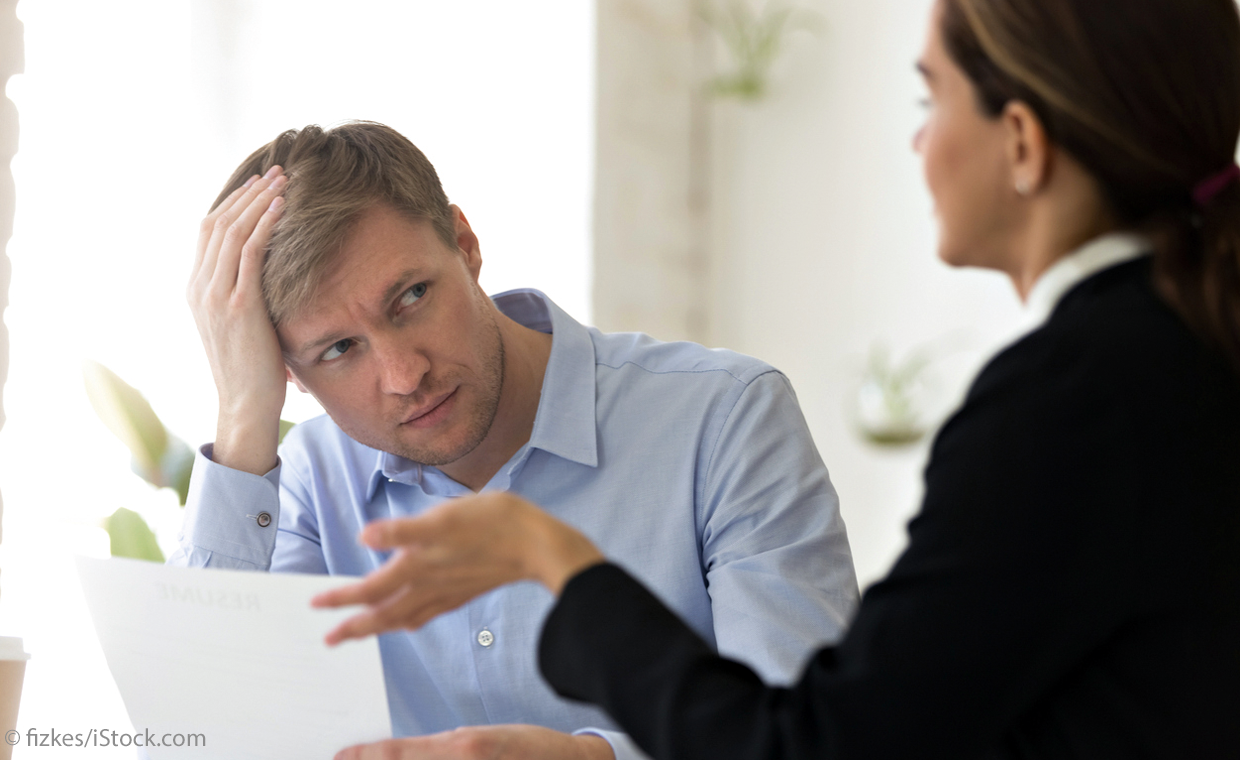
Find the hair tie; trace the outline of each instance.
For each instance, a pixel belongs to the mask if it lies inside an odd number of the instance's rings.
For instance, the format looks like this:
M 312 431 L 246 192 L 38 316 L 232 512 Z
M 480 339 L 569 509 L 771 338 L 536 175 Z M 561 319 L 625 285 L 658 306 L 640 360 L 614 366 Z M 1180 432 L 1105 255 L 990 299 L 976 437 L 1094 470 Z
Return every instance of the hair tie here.
M 1240 166 L 1233 162 L 1230 166 L 1218 173 L 1207 178 L 1194 187 L 1192 191 L 1192 197 L 1197 207 L 1205 207 L 1232 184 L 1240 179 Z

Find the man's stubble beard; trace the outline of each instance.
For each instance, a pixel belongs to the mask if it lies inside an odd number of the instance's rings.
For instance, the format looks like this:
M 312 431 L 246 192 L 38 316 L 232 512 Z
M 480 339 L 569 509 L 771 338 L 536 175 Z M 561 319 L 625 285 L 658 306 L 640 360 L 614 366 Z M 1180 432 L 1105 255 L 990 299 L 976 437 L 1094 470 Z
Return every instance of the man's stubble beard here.
M 464 440 L 453 448 L 437 447 L 434 440 L 421 447 L 408 446 L 394 436 L 389 446 L 366 444 L 425 466 L 441 466 L 450 464 L 466 456 L 476 449 L 487 436 L 496 418 L 504 384 L 505 352 L 503 337 L 493 311 L 487 310 L 494 338 L 494 349 L 488 352 L 488 360 L 483 364 L 479 378 L 481 396 L 466 424 L 466 432 Z

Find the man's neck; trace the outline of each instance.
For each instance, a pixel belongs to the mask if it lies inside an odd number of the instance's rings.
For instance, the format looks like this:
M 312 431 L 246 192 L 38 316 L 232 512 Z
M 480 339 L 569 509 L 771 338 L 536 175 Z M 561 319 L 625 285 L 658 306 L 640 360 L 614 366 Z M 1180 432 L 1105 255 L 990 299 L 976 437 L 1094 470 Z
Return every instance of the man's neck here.
M 551 351 L 552 337 L 519 324 L 497 310 L 496 318 L 504 349 L 502 390 L 494 420 L 488 433 L 476 449 L 461 459 L 438 468 L 449 477 L 474 491 L 479 491 L 518 450 L 529 441 L 537 413 L 544 378 Z

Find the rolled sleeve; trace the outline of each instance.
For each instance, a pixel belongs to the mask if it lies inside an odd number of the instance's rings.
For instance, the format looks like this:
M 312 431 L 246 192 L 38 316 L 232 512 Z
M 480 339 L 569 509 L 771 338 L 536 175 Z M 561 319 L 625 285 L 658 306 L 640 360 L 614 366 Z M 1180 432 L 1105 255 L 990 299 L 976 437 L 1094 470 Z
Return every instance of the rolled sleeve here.
M 707 472 L 704 497 L 703 562 L 707 575 L 719 654 L 748 662 L 770 683 L 791 683 L 814 651 L 841 638 L 858 605 L 859 595 L 852 559 L 838 499 L 787 378 L 775 370 L 756 377 L 741 394 L 720 430 Z

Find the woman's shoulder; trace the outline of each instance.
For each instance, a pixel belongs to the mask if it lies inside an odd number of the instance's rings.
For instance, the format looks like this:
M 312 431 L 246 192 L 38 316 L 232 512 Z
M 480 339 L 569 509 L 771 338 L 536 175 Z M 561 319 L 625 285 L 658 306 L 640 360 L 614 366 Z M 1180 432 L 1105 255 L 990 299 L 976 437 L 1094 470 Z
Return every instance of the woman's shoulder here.
M 1000 353 L 979 373 L 960 408 L 937 434 L 932 458 L 941 461 L 974 460 L 1002 452 L 1019 452 L 1033 462 L 1052 461 L 1069 451 L 1076 461 L 1092 460 L 1096 452 L 1106 452 L 1106 462 L 1127 469 L 1147 467 L 1165 471 L 1167 463 L 1194 459 L 1203 467 L 1216 460 L 1240 457 L 1240 377 L 1223 356 L 1197 337 L 1159 297 L 1149 277 L 1148 263 L 1135 262 L 1110 269 L 1082 283 L 1062 300 L 1047 322 Z
M 1080 398 L 1093 394 L 1113 400 L 1127 399 L 1132 403 L 1171 402 L 1180 397 L 1199 398 L 1204 394 L 1230 400 L 1240 406 L 1240 377 L 1221 354 L 1196 335 L 1156 291 L 1148 258 L 1112 267 L 1080 283 L 1063 298 L 1045 324 L 1003 350 L 980 372 L 969 397 L 998 393 L 1031 394 L 1046 397 L 1062 395 Z

